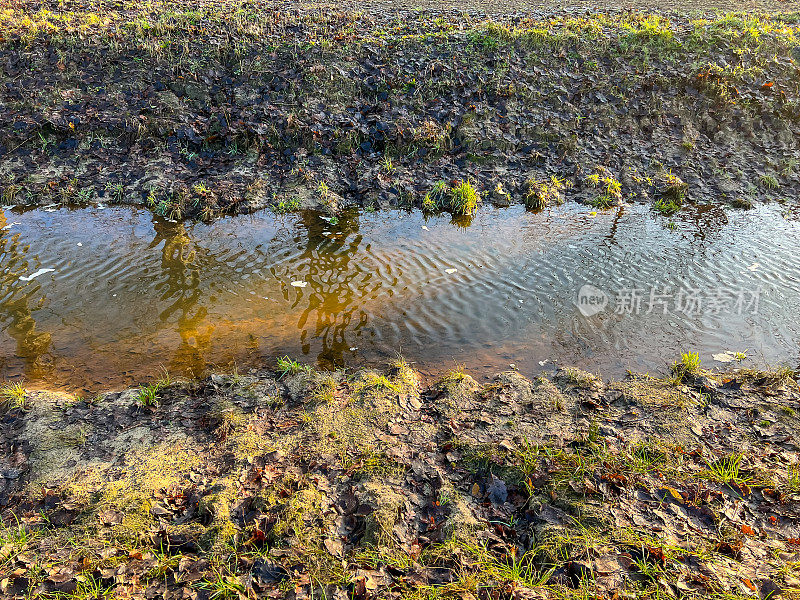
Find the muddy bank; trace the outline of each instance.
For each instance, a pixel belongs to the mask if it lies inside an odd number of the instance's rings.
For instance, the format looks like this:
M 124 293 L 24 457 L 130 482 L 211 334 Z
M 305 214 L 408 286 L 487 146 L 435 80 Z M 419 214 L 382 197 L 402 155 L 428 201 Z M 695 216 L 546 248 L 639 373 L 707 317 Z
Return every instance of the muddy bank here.
M 624 202 L 645 202 L 666 213 L 678 212 L 685 201 L 729 203 L 744 208 L 761 201 L 794 201 L 798 188 L 798 13 L 677 15 L 569 10 L 484 15 L 479 11 L 412 11 L 376 5 L 361 12 L 291 5 L 278 9 L 243 3 L 44 3 L 21 1 L 1 10 L 0 62 L 6 84 L 0 88 L 0 184 L 4 204 L 139 203 L 173 219 L 212 217 L 270 206 L 280 211 L 316 206 L 334 213 L 342 206 L 419 206 L 432 211 L 470 212 L 478 201 L 503 204 L 523 202 L 534 210 L 570 198 L 603 208 Z
M 724 375 L 698 372 L 688 357 L 668 380 L 640 376 L 609 382 L 572 368 L 532 381 L 511 370 L 483 386 L 459 369 L 424 387 L 413 369 L 400 359 L 381 372 L 319 373 L 284 359 L 273 372 L 213 376 L 200 382 L 155 381 L 146 387 L 87 398 L 3 388 L 6 405 L 0 427 L 2 543 L 0 547 L 0 594 L 6 597 L 250 598 L 254 597 L 405 598 L 724 597 L 793 597 L 800 592 L 800 472 L 798 468 L 798 386 L 794 371 L 741 371 Z

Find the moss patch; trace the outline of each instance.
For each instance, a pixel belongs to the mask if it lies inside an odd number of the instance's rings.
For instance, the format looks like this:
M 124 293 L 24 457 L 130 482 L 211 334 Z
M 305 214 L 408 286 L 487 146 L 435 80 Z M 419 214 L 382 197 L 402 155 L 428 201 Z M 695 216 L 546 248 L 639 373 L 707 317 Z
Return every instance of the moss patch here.
M 114 533 L 123 539 L 136 540 L 147 533 L 158 520 L 151 512 L 157 497 L 177 492 L 190 483 L 189 475 L 200 463 L 198 450 L 186 444 L 178 443 L 131 451 L 124 456 L 124 464 L 120 467 L 94 468 L 83 474 L 77 476 L 65 486 L 66 494 L 84 504 L 87 516 L 83 521 L 89 526 L 100 512 L 109 510 L 118 511 L 122 514 L 121 522 L 114 525 Z

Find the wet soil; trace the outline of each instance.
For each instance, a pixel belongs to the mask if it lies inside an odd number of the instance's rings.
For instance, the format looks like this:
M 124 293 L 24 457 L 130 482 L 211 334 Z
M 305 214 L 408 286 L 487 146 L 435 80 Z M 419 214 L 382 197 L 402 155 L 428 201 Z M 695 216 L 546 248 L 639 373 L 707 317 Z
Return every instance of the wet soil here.
M 43 13 L 39 3 L 16 2 L 4 11 L 0 61 L 7 84 L 0 89 L 0 167 L 3 201 L 9 204 L 124 202 L 144 204 L 166 217 L 211 219 L 223 213 L 246 212 L 272 205 L 287 209 L 316 206 L 334 213 L 344 204 L 381 207 L 422 205 L 437 181 L 471 180 L 485 200 L 503 204 L 530 200 L 532 182 L 562 181 L 564 191 L 554 196 L 601 205 L 664 200 L 667 211 L 678 210 L 684 200 L 747 205 L 777 198 L 797 199 L 798 107 L 796 13 L 685 16 L 608 11 L 543 10 L 490 15 L 378 8 L 358 12 L 317 6 L 276 9 L 244 3 L 175 5 L 49 3 Z
M 635 376 L 611 383 L 572 368 L 532 381 L 513 371 L 498 374 L 489 385 L 478 385 L 468 374 L 455 370 L 425 389 L 409 366 L 398 361 L 385 371 L 317 374 L 298 365 L 291 372 L 216 375 L 199 382 L 163 383 L 150 406 L 141 405 L 142 391 L 130 390 L 87 398 L 41 392 L 27 393 L 23 408 L 8 409 L 0 422 L 0 513 L 4 522 L 0 590 L 5 598 L 95 597 L 106 594 L 135 598 L 433 598 L 702 597 L 706 598 L 795 597 L 800 591 L 800 474 L 797 431 L 800 393 L 793 372 L 685 373 L 682 381 Z

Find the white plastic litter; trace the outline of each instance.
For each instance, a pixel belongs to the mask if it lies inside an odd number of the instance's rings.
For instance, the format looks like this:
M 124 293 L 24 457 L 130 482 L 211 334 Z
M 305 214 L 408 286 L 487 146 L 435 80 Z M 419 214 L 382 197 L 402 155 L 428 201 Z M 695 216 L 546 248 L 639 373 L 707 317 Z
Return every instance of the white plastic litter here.
M 19 279 L 21 281 L 25 281 L 25 282 L 33 280 L 33 279 L 49 272 L 54 272 L 56 269 L 48 268 L 42 268 L 27 276 L 20 276 Z

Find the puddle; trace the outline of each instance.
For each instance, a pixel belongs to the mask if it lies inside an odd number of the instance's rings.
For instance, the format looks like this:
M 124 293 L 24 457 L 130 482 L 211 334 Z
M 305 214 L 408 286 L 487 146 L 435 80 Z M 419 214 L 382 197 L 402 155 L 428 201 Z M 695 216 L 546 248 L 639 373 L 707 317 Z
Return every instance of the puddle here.
M 640 205 L 592 215 L 585 207 L 570 204 L 535 215 L 518 208 L 481 210 L 468 227 L 454 225 L 448 216 L 427 219 L 417 212 L 347 212 L 333 225 L 314 212 L 283 216 L 267 213 L 223 219 L 210 225 L 170 223 L 136 208 L 0 211 L 0 377 L 78 390 L 127 385 L 150 378 L 162 365 L 175 374 L 200 375 L 209 365 L 242 369 L 287 354 L 324 368 L 382 362 L 399 350 L 423 372 L 433 374 L 461 363 L 482 375 L 514 365 L 528 374 L 571 363 L 612 377 L 627 369 L 663 372 L 681 349 L 699 350 L 705 363 L 714 365 L 712 354 L 743 350 L 759 364 L 797 364 L 800 314 L 800 224 L 783 219 L 777 206 L 749 211 L 726 211 L 718 207 L 693 208 L 673 218 L 675 229 Z

